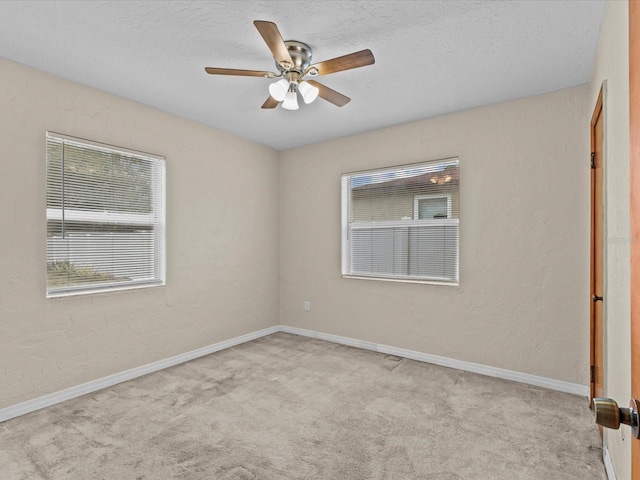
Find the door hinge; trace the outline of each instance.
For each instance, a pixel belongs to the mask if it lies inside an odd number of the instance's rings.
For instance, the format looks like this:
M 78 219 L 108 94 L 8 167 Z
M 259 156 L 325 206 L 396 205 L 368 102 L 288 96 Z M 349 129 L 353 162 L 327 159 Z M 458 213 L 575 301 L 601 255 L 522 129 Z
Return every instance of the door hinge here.
M 592 365 L 590 367 L 590 382 L 593 383 L 595 382 L 595 367 L 596 366 Z
M 595 152 L 591 152 L 590 159 L 591 165 L 591 169 L 595 169 L 596 168 L 595 161 Z

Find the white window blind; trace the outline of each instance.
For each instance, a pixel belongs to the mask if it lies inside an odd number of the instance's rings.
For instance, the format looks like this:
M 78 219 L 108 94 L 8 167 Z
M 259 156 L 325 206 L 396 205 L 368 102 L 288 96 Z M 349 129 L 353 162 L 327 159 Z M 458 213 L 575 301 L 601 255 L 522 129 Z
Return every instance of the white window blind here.
M 459 280 L 459 159 L 447 159 L 373 171 L 344 174 L 342 178 L 342 275 L 349 276 L 457 284 Z
M 165 281 L 165 162 L 164 158 L 81 140 L 48 132 L 46 140 L 47 296 L 51 296 L 154 285 L 163 285 Z

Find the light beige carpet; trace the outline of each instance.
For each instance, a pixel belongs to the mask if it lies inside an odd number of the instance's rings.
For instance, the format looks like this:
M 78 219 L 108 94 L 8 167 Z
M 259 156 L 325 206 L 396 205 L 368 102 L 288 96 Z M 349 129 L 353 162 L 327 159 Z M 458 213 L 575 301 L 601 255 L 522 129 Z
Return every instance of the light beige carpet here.
M 133 480 L 193 479 L 240 480 L 321 479 L 334 480 L 368 479 L 409 480 L 497 479 L 576 480 L 605 479 L 598 434 L 584 398 L 288 334 L 279 333 L 0 424 L 0 479 L 71 479 Z

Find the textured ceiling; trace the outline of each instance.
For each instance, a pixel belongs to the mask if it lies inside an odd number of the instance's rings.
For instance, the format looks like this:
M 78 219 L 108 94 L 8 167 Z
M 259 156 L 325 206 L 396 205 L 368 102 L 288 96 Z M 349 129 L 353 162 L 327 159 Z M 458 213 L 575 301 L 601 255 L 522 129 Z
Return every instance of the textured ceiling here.
M 585 83 L 590 76 L 606 2 L 598 0 L 574 1 L 436 1 L 76 1 L 0 1 L 0 55 L 44 71 L 170 112 L 278 149 L 284 149 Z M 341 109 L 321 99 L 296 111 L 260 109 L 268 94 L 269 78 L 210 76 L 203 71 L 205 66 L 275 71 L 273 57 L 252 23 L 256 19 L 276 22 L 284 38 L 302 41 L 312 46 L 314 63 L 369 47 L 377 58 L 374 65 L 316 78 L 323 83 L 353 99 Z

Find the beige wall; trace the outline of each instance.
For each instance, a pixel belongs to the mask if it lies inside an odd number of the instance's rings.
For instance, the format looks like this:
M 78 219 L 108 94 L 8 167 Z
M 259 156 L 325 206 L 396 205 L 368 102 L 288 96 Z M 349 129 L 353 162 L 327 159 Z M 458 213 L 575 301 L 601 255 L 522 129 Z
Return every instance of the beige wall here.
M 0 408 L 276 324 L 278 320 L 278 152 L 174 116 L 0 59 L 0 222 L 2 226 L 0 242 Z M 45 134 L 47 130 L 167 156 L 167 287 L 45 300 Z
M 601 30 L 598 51 L 590 85 L 589 100 L 589 110 L 593 110 L 601 85 L 606 81 L 604 104 L 604 121 L 605 247 L 605 393 L 625 406 L 631 396 L 630 381 L 630 230 L 629 207 L 629 146 L 628 17 L 628 3 L 624 1 L 610 1 Z M 618 480 L 631 479 L 630 464 L 630 433 L 624 427 L 618 431 L 605 430 L 605 439 Z
M 284 324 L 587 385 L 589 358 L 589 189 L 587 109 L 588 86 L 584 86 L 408 124 L 286 151 L 281 154 L 280 187 L 281 252 L 280 317 Z M 341 173 L 457 156 L 460 160 L 460 287 L 400 283 L 340 278 L 340 177 Z M 303 311 L 303 301 L 311 301 L 311 312 Z

